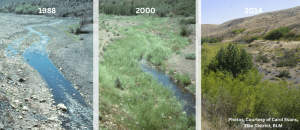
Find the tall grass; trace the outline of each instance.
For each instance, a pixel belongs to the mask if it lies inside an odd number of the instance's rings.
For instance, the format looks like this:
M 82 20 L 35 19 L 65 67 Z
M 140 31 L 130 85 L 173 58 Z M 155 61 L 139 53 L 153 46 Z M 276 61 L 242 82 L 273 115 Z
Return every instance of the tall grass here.
M 107 47 L 103 56 L 104 60 L 99 66 L 99 79 L 100 99 L 99 107 L 101 120 L 107 120 L 105 113 L 111 113 L 118 124 L 122 124 L 127 129 L 143 129 L 147 130 L 162 129 L 192 129 L 191 122 L 187 115 L 182 112 L 182 107 L 172 92 L 160 84 L 149 73 L 143 73 L 139 61 L 140 57 L 143 55 L 151 62 L 155 64 L 161 64 L 172 52 L 168 46 L 172 46 L 175 40 L 179 46 L 185 45 L 186 38 L 180 37 L 174 33 L 165 33 L 171 36 L 169 39 L 164 38 L 153 35 L 148 32 L 142 30 L 154 29 L 162 32 L 167 31 L 158 27 L 157 26 L 167 21 L 167 19 L 149 20 L 151 19 L 141 16 L 132 16 L 130 20 L 140 20 L 144 21 L 141 25 L 132 27 L 118 28 L 118 32 L 126 36 L 122 39 L 117 39 Z M 124 89 L 123 91 L 115 87 L 115 81 L 116 77 L 120 80 Z M 105 17 L 114 18 L 114 16 L 100 16 Z M 113 111 L 113 109 L 117 109 L 117 111 Z

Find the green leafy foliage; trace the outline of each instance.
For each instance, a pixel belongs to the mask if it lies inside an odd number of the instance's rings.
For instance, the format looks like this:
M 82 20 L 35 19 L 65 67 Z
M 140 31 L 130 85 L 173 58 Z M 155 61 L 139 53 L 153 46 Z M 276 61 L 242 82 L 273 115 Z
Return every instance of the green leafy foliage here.
M 191 83 L 190 79 L 191 80 L 190 76 L 188 74 L 182 75 L 184 74 L 176 74 L 174 77 L 174 78 L 184 85 L 188 85 Z
M 287 70 L 282 70 L 284 71 L 279 71 L 281 72 L 277 75 L 275 76 L 281 78 L 283 77 L 288 78 L 290 78 L 290 72 Z
M 8 9 L 5 9 L 1 12 L 5 13 L 9 13 Z
M 281 118 L 286 117 L 291 118 L 300 119 L 300 103 L 298 102 L 300 95 L 299 86 L 283 81 L 273 81 L 263 80 L 263 75 L 259 74 L 258 69 L 251 69 L 244 73 L 241 73 L 234 77 L 229 73 L 225 73 L 221 71 L 207 71 L 205 74 L 205 70 L 208 70 L 208 64 L 211 64 L 216 61 L 214 57 L 218 57 L 217 54 L 220 54 L 220 48 L 228 45 L 227 43 L 223 44 L 215 44 L 210 46 L 204 45 L 201 57 L 201 70 L 202 68 L 201 76 L 201 100 L 207 102 L 202 104 L 202 108 L 207 113 L 208 113 L 212 120 L 217 122 L 225 118 L 242 118 L 246 117 L 251 118 Z M 285 126 L 292 129 L 300 129 L 300 122 L 275 122 L 277 123 L 281 123 Z M 230 122 L 226 122 L 229 126 L 233 127 L 238 124 Z M 283 75 L 287 75 L 288 72 L 284 72 Z M 251 122 L 255 124 L 260 122 Z
M 296 67 L 299 60 L 300 59 L 298 53 L 297 55 L 296 50 L 277 50 L 279 51 L 283 51 L 283 55 L 284 54 L 282 57 L 278 57 L 277 61 L 276 59 L 277 65 L 275 66 L 280 67 L 288 66 L 292 67 Z
M 225 49 L 224 50 L 223 46 L 216 56 L 213 61 L 209 64 L 208 69 L 208 70 L 216 72 L 217 71 L 227 72 L 231 73 L 235 78 L 238 74 L 243 73 L 253 68 L 252 56 L 244 48 L 240 50 L 239 50 L 237 46 L 232 44 L 228 44 L 230 45 Z
M 69 25 L 69 29 L 71 33 L 78 34 L 80 30 L 80 28 L 81 28 L 79 23 L 75 24 Z
M 257 62 L 269 63 L 271 61 L 267 58 L 269 57 L 266 55 L 259 54 L 256 59 L 256 63 Z
M 154 45 L 150 47 L 151 49 L 147 54 L 147 60 L 154 64 L 159 65 L 161 65 L 163 62 L 163 60 L 169 57 L 169 53 L 170 49 L 162 46 Z
M 217 37 L 202 37 L 201 40 L 201 44 L 204 43 L 214 43 L 221 42 L 221 40 L 216 38 Z
M 259 36 L 253 36 L 251 37 L 249 42 L 251 43 L 252 41 L 260 39 L 259 38 Z
M 242 29 L 236 29 L 232 30 L 232 33 L 236 34 L 236 35 L 246 30 L 246 28 Z
M 188 30 L 188 26 L 184 25 L 181 25 L 180 27 L 181 31 L 180 29 L 180 34 L 181 36 L 185 36 L 189 35 L 190 31 Z
M 195 54 L 193 53 L 189 54 L 188 53 L 185 57 L 185 59 L 195 60 L 196 58 Z
M 290 29 L 287 27 L 282 27 L 275 29 L 267 33 L 264 38 L 270 40 L 279 40 L 281 38 L 285 37 L 286 34 L 290 32 Z

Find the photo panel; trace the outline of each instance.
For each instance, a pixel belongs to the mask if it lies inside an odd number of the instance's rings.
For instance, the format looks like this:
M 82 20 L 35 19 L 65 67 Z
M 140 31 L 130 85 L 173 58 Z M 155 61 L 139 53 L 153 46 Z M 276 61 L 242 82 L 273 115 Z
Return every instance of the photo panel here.
M 196 0 L 190 0 L 120 0 L 116 1 L 110 0 L 100 0 L 99 3 L 99 63 L 99 129 L 143 129 L 148 130 L 161 129 L 176 130 L 174 129 L 191 130 L 195 130 L 195 118 L 196 69 Z
M 93 130 L 93 0 L 0 0 L 0 23 L 1 28 L 0 35 L 0 111 L 0 129 L 65 129 L 69 130 L 86 129 Z
M 201 129 L 229 129 L 233 130 L 244 129 L 300 129 L 300 105 L 299 101 L 300 93 L 299 89 L 300 73 L 299 69 L 300 31 L 300 1 L 288 0 L 282 1 L 278 0 L 270 1 L 262 1 L 256 0 L 248 1 L 244 0 L 240 1 L 201 0 L 201 65 L 199 64 L 201 71 Z

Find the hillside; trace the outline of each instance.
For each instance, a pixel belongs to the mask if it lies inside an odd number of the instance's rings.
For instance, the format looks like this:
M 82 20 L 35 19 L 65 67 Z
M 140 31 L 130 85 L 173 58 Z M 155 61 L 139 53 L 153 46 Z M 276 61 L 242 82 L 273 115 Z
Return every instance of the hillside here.
M 206 24 L 202 24 L 201 27 L 201 35 L 203 36 L 210 37 L 210 36 L 219 38 L 223 37 L 223 40 L 230 41 L 239 41 L 246 37 L 248 33 L 248 37 L 255 36 L 261 36 L 274 29 L 285 26 L 290 28 L 291 30 L 292 31 L 296 33 L 300 33 L 300 22 L 299 24 L 300 16 L 300 7 L 293 7 L 295 8 L 290 8 L 288 9 L 271 12 L 264 13 L 249 17 L 241 18 L 228 21 L 219 25 Z M 241 33 L 236 35 L 232 33 L 231 32 L 235 29 L 246 29 L 245 31 Z

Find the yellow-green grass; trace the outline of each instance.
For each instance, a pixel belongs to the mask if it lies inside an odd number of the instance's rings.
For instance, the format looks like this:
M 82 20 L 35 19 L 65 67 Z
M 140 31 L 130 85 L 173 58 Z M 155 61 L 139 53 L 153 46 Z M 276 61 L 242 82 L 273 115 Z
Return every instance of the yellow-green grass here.
M 170 31 L 169 28 L 173 27 L 179 29 L 174 23 L 171 27 L 158 27 L 163 23 L 167 22 L 168 18 L 154 18 L 142 16 L 120 17 L 112 15 L 100 15 L 100 19 L 116 19 L 121 20 L 142 21 L 141 25 L 129 27 L 121 27 L 117 29 L 119 33 L 126 36 L 122 39 L 117 39 L 107 47 L 103 56 L 104 60 L 99 66 L 99 81 L 100 101 L 99 106 L 100 112 L 99 116 L 106 120 L 106 113 L 111 113 L 116 123 L 123 126 L 127 129 L 143 129 L 147 130 L 162 129 L 195 129 L 195 127 L 190 125 L 191 119 L 183 111 L 181 105 L 172 92 L 161 84 L 149 74 L 143 72 L 139 62 L 141 55 L 153 64 L 162 65 L 171 53 L 175 53 L 171 50 L 171 45 L 178 44 L 181 48 L 189 44 L 187 37 L 182 37 L 177 33 Z M 114 81 L 115 81 L 118 76 L 124 89 L 123 91 L 115 87 Z M 151 32 L 154 30 L 163 34 L 162 35 L 154 34 Z M 118 112 L 113 111 L 113 108 L 116 108 Z

